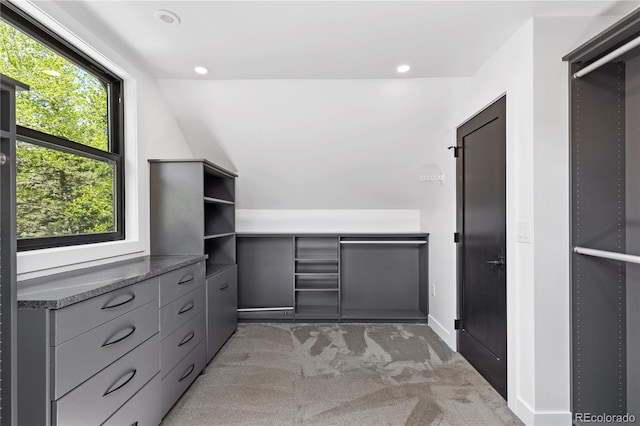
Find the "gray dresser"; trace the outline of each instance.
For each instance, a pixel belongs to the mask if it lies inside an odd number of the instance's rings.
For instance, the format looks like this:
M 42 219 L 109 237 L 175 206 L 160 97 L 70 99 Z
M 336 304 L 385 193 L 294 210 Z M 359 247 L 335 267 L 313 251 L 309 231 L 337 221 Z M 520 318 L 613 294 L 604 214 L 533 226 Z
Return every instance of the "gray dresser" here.
M 204 256 L 155 256 L 134 259 L 20 282 L 18 294 L 18 339 L 19 423 L 27 425 L 156 425 L 204 368 L 206 355 L 205 340 Z

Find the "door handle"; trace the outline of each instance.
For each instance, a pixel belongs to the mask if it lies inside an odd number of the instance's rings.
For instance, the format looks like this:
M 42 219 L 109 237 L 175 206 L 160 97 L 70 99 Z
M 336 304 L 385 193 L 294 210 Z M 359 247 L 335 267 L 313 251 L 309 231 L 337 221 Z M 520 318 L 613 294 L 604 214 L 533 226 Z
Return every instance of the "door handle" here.
M 7 158 L 5 154 L 4 153 L 0 153 L 0 166 L 2 166 L 6 164 L 7 160 Z
M 485 261 L 485 263 L 492 265 L 494 265 L 499 267 L 502 269 L 504 268 L 506 264 L 505 260 L 506 260 L 504 256 L 498 256 L 498 259 L 496 260 Z

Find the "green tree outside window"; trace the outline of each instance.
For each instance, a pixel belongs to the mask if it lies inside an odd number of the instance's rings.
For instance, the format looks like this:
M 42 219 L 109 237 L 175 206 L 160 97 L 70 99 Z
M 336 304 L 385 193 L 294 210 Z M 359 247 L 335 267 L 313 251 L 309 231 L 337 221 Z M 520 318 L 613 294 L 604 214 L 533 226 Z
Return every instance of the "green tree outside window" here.
M 109 151 L 109 135 L 108 92 L 104 84 L 96 77 L 6 22 L 0 20 L 0 73 L 29 85 L 32 90 L 19 93 L 16 100 L 16 119 L 18 125 L 63 138 L 104 151 Z M 115 164 L 36 145 L 18 138 L 16 153 L 17 171 L 16 182 L 17 234 L 19 238 L 58 236 L 111 232 L 115 231 Z

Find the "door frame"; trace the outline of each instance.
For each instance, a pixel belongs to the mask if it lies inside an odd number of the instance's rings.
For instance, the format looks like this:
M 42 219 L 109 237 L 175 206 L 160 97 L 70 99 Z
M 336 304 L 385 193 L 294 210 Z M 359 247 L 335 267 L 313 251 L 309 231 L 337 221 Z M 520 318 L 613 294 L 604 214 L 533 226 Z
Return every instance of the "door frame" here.
M 454 240 L 456 244 L 456 314 L 455 329 L 456 349 L 460 349 L 460 337 L 463 321 L 463 314 L 464 294 L 463 290 L 464 278 L 464 214 L 465 210 L 464 195 L 464 152 L 461 138 L 458 134 L 458 130 L 465 125 L 475 125 L 474 122 L 478 122 L 477 128 L 481 127 L 484 120 L 480 115 L 503 100 L 505 115 L 505 244 L 506 268 L 505 276 L 506 328 L 506 348 L 507 356 L 505 362 L 507 381 L 505 392 L 505 399 L 509 402 L 509 390 L 512 383 L 511 377 L 514 372 L 510 367 L 513 358 L 518 356 L 517 352 L 509 356 L 510 341 L 511 329 L 510 323 L 511 316 L 509 306 L 509 286 L 510 268 L 509 231 L 509 215 L 510 191 L 509 180 L 510 172 L 508 164 L 509 160 L 509 135 L 506 117 L 508 111 L 507 96 L 506 92 L 501 94 L 456 127 L 456 143 L 454 149 L 456 168 L 456 228 Z

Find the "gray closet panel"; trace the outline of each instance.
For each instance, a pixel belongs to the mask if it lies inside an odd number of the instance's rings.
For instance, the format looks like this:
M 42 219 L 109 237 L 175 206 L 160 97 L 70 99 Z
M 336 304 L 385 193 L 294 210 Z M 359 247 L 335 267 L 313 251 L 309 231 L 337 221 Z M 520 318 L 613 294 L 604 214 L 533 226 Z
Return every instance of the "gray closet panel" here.
M 238 317 L 237 310 L 237 299 L 238 295 L 237 278 L 237 267 L 233 266 L 221 272 L 208 278 L 206 284 L 207 310 L 207 345 L 207 361 L 208 363 L 222 347 L 237 328 Z
M 572 227 L 572 245 L 616 252 L 626 252 L 625 205 L 625 188 L 624 97 L 625 75 L 624 64 L 607 64 L 584 77 L 572 80 L 572 93 L 576 100 L 572 113 L 572 211 L 574 219 Z M 573 413 L 595 413 L 626 414 L 626 342 L 622 337 L 626 334 L 626 305 L 622 296 L 626 289 L 626 264 L 620 262 L 573 254 L 572 322 L 573 326 Z
M 640 253 L 640 196 L 640 166 L 638 162 L 640 158 L 640 122 L 638 118 L 640 110 L 640 58 L 635 58 L 626 62 L 626 147 L 626 195 L 627 253 Z M 626 267 L 627 281 L 627 292 L 626 296 L 627 308 L 627 359 L 627 412 L 640 418 L 640 284 L 640 264 L 627 263 Z
M 151 205 L 150 226 L 150 233 L 151 253 L 158 255 L 191 254 L 202 254 L 204 250 L 204 221 L 193 218 L 204 218 L 203 193 L 203 186 L 204 178 L 202 165 L 195 167 L 193 163 L 186 162 L 162 163 L 150 162 L 150 201 Z
M 238 308 L 247 308 L 293 307 L 293 292 L 294 242 L 292 237 L 237 237 L 238 278 Z
M 342 299 L 342 309 L 345 314 L 350 310 L 369 310 L 373 311 L 390 310 L 410 310 L 419 311 L 419 289 L 416 284 L 419 280 L 419 252 L 415 245 L 344 245 L 341 249 Z

